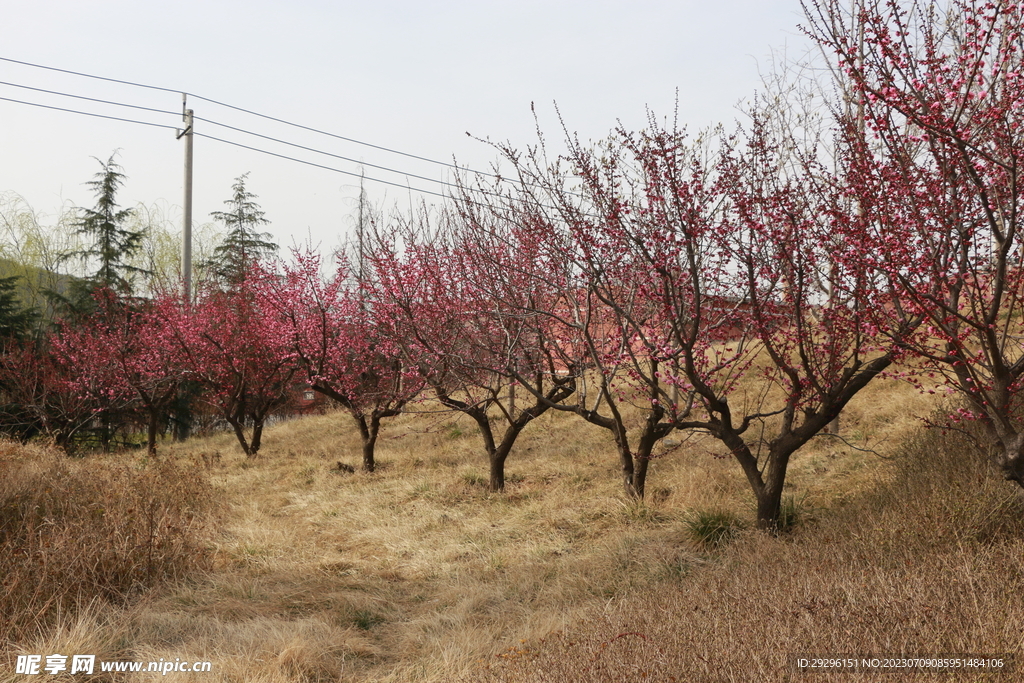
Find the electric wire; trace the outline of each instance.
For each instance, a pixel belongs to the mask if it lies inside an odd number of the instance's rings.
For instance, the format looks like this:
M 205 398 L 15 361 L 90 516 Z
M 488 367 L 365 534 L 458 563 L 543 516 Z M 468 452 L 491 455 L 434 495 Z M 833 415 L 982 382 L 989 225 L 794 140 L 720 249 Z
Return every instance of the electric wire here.
M 454 196 L 398 183 L 357 173 L 263 149 L 199 132 L 193 131 L 194 136 L 208 139 L 262 154 L 357 178 L 398 188 L 404 190 L 433 196 L 447 200 L 453 200 Z M 459 201 L 477 206 L 487 207 L 490 205 L 471 199 L 467 192 Z M 502 195 L 477 188 L 473 193 L 479 195 L 489 196 L 505 199 Z M 441 183 L 460 190 L 468 189 L 451 183 Z M 558 208 L 549 205 L 539 204 L 542 208 L 558 210 Z M 585 211 L 582 215 L 590 217 L 598 217 Z
M 179 130 L 174 126 L 167 125 L 112 116 L 95 113 L 76 110 L 38 103 L 30 102 L 4 97 L 0 97 L 0 100 L 21 104 L 65 112 L 131 123 L 173 130 Z
M 158 109 L 125 103 L 99 99 L 78 95 L 56 91 L 8 82 L 0 81 L 0 85 L 4 85 L 19 88 L 65 97 L 118 106 L 164 114 L 168 114 L 176 116 L 180 116 L 180 112 L 171 111 Z
M 315 153 L 377 169 L 400 174 L 409 177 L 450 187 L 457 187 L 455 184 L 419 175 L 406 173 L 399 170 L 354 159 L 258 133 L 202 117 L 195 116 L 196 120 L 252 136 Z M 79 99 L 106 104 L 177 116 L 178 112 L 163 110 L 67 93 L 29 86 L 10 82 L 0 81 L 0 85 L 15 87 L 59 96 Z M 17 101 L 26 104 L 33 104 L 27 102 Z M 48 106 L 39 104 L 34 106 Z
M 265 150 L 240 143 L 220 138 L 200 132 L 192 132 L 194 136 L 208 139 L 260 153 L 330 171 L 356 177 L 375 182 L 446 199 L 450 199 L 451 197 L 438 192 L 416 188 L 394 182 L 366 176 L 361 174 L 332 167 Z
M 306 146 L 269 136 L 201 117 L 195 116 L 197 120 L 245 134 L 315 153 L 377 169 L 449 187 L 457 187 L 456 184 L 415 174 L 406 173 L 396 169 L 365 162 Z M 59 96 L 79 99 L 106 104 L 177 116 L 178 112 L 164 110 L 72 94 L 8 82 L 0 81 L 0 85 L 5 85 Z M 16 101 L 21 103 L 32 104 L 27 102 Z M 88 114 L 86 111 L 78 113 Z
M 122 80 L 22 61 L 0 56 L 0 60 L 21 65 L 131 86 L 166 92 L 180 93 L 189 95 L 196 99 L 301 129 L 341 140 L 422 161 L 455 169 L 481 176 L 500 178 L 497 174 L 477 171 L 448 162 L 441 161 L 342 136 L 322 130 L 263 114 L 209 98 L 179 90 Z
M 426 162 L 468 172 L 477 175 L 491 177 L 500 177 L 495 174 L 473 170 L 466 167 L 461 167 L 456 164 L 436 160 L 378 145 L 361 141 L 300 124 L 295 123 L 211 99 L 189 93 L 196 99 L 290 126 L 356 144 Z
M 516 180 L 494 173 L 479 171 L 452 163 L 443 162 L 394 149 L 364 142 L 325 131 L 284 120 L 232 105 L 189 93 L 194 98 L 248 114 L 333 138 L 453 169 L 481 177 L 496 179 L 500 182 L 505 182 L 533 187 L 542 187 L 523 180 Z M 317 152 L 330 156 L 379 169 L 403 174 L 412 177 L 448 186 L 457 187 L 453 184 L 395 170 L 386 167 L 360 162 L 344 157 L 323 152 Z M 261 137 L 304 149 L 309 149 L 296 144 L 290 143 L 254 133 L 241 129 L 233 128 L 237 131 Z M 216 125 L 225 125 L 210 120 L 194 117 Z M 573 192 L 569 192 L 570 195 L 580 196 Z M 493 194 L 484 190 L 483 194 Z
M 104 81 L 159 91 L 187 94 L 199 100 L 330 137 L 484 177 L 491 177 L 503 182 L 518 182 L 497 174 L 482 172 L 452 164 L 349 138 L 263 114 L 208 98 L 178 90 L 106 77 L 32 63 L 0 56 L 1 61 Z M 459 190 L 464 189 L 461 185 L 355 160 L 350 158 L 275 138 L 200 117 L 194 117 L 199 120 L 249 135 L 323 155 Z M 429 190 L 420 189 L 327 166 L 200 133 L 193 134 L 231 145 L 339 173 L 450 200 L 449 195 Z M 64 108 L 0 96 L 0 100 L 77 114 L 179 131 L 178 127 Z M 34 91 L 177 116 L 178 112 L 168 111 L 87 97 L 0 81 L 0 84 L 29 89 Z M 500 198 L 500 194 L 484 190 L 478 187 L 476 193 Z M 529 186 L 534 184 L 520 180 L 519 183 Z
M 193 131 L 193 135 L 264 154 L 326 170 L 351 176 L 374 182 L 445 199 L 451 199 L 452 197 L 439 192 L 418 188 L 324 165 L 261 149 L 240 143 Z M 10 98 L 0 97 L 0 101 L 5 101 L 64 112 L 173 130 L 179 131 L 179 127 L 88 112 Z M 437 183 L 450 187 L 457 188 L 455 184 L 423 177 L 410 175 L 412 177 Z M 338 156 L 329 153 L 284 142 L 286 144 L 329 156 Z M 234 129 L 259 137 L 268 137 L 238 129 Z M 373 166 L 396 173 L 402 173 L 396 170 Z M 346 160 L 344 157 L 337 157 Z
M 311 152 L 383 171 L 400 174 L 410 178 L 438 184 L 443 186 L 457 188 L 457 184 L 424 176 L 409 173 L 396 169 L 362 161 L 314 148 L 301 145 L 226 124 L 201 117 L 195 116 L 196 120 L 232 130 L 237 132 Z
M 182 93 L 182 91 L 161 87 L 143 84 L 100 76 L 42 65 L 27 62 L 4 57 L 0 57 L 0 61 L 5 61 L 35 68 L 44 69 L 79 76 L 100 80 L 143 88 L 167 92 Z

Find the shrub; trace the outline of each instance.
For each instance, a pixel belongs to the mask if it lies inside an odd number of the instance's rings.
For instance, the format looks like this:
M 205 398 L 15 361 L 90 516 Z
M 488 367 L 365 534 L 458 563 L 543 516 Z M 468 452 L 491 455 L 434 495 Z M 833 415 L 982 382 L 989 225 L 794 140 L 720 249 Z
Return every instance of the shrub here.
M 152 462 L 144 466 L 93 459 L 70 461 L 53 449 L 0 442 L 0 613 L 8 618 L 0 622 L 0 642 L 17 640 L 58 618 L 58 612 L 76 611 L 97 599 L 120 603 L 161 582 L 181 578 L 191 571 L 209 566 L 210 551 L 205 542 L 209 515 L 213 509 L 213 489 L 200 471 L 182 468 L 170 462 Z

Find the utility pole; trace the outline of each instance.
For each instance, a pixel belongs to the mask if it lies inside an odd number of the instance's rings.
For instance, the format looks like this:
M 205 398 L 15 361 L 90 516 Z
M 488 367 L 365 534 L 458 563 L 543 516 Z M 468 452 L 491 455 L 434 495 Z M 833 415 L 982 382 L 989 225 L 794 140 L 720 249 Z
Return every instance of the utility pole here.
M 183 283 L 183 302 L 187 311 L 191 304 L 192 294 L 192 200 L 193 168 L 193 110 L 187 108 L 187 94 L 182 92 L 184 130 L 177 131 L 177 139 L 185 138 L 184 183 L 182 248 L 182 258 L 181 263 Z M 191 420 L 191 395 L 184 385 L 179 387 L 175 410 L 174 435 L 176 441 L 184 441 L 190 436 Z
M 187 94 L 182 92 L 184 130 L 178 132 L 177 139 L 185 138 L 184 183 L 182 253 L 183 301 L 187 304 L 191 301 L 192 257 L 192 190 L 193 168 L 193 110 L 187 108 Z

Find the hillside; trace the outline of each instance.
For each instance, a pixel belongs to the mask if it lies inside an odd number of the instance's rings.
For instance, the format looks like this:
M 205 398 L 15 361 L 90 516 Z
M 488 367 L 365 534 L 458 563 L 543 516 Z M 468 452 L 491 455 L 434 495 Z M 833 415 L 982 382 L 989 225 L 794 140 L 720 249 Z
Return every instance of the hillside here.
M 702 512 L 729 512 L 748 522 L 754 518 L 751 497 L 735 463 L 708 440 L 687 440 L 654 461 L 645 504 L 624 501 L 608 434 L 567 415 L 546 415 L 527 428 L 508 464 L 508 491 L 488 494 L 484 461 L 472 426 L 449 415 L 406 416 L 388 424 L 380 442 L 377 474 L 339 471 L 336 463 L 358 464 L 359 440 L 348 416 L 333 413 L 279 424 L 268 431 L 260 458 L 246 461 L 230 433 L 161 447 L 160 458 L 213 483 L 220 508 L 210 520 L 210 566 L 113 608 L 100 602 L 6 651 L 10 654 L 90 652 L 105 660 L 209 660 L 212 674 L 169 673 L 163 680 L 243 681 L 453 681 L 786 680 L 788 654 L 925 654 L 1018 652 L 1024 637 L 1024 524 L 1019 494 L 993 476 L 961 437 L 923 429 L 910 414 L 930 411 L 928 398 L 892 381 L 870 385 L 843 414 L 843 441 L 820 437 L 795 457 L 789 489 L 794 530 L 775 540 L 746 529 L 721 546 L 695 541 L 692 521 Z M 76 462 L 72 467 L 106 467 L 98 456 Z M 2 666 L 0 681 L 19 680 L 12 666 Z M 947 673 L 934 680 L 962 680 Z
M 45 322 L 50 322 L 53 317 L 53 304 L 45 292 L 50 291 L 63 296 L 68 294 L 74 284 L 81 281 L 80 278 L 47 270 L 43 268 L 23 264 L 9 258 L 0 258 L 0 278 L 18 276 L 16 291 L 22 307 L 35 309 L 42 315 Z

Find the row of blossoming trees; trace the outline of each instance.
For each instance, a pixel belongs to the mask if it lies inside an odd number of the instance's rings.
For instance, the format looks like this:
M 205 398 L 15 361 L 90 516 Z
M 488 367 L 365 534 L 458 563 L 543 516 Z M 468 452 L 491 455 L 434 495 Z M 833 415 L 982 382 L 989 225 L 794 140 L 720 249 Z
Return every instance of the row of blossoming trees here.
M 249 456 L 258 452 L 265 419 L 286 406 L 297 381 L 336 401 L 357 420 L 368 470 L 382 421 L 426 399 L 470 418 L 478 427 L 493 490 L 503 489 L 505 461 L 528 423 L 549 410 L 568 412 L 610 433 L 628 495 L 643 496 L 648 466 L 659 442 L 672 433 L 710 434 L 736 460 L 755 495 L 759 525 L 776 526 L 788 464 L 798 448 L 831 427 L 855 394 L 883 372 L 918 381 L 927 372 L 966 397 L 960 416 L 978 419 L 988 435 L 993 461 L 1006 477 L 1024 486 L 1024 433 L 1011 410 L 1023 373 L 1019 220 L 1024 4 L 957 0 L 944 9 L 927 1 L 867 0 L 848 13 L 840 0 L 809 2 L 807 31 L 837 66 L 837 96 L 825 100 L 827 126 L 811 127 L 782 96 L 753 107 L 746 130 L 731 136 L 693 138 L 652 118 L 644 131 L 617 130 L 599 146 L 586 145 L 567 134 L 566 151 L 551 158 L 543 143 L 523 152 L 498 145 L 517 182 L 467 182 L 446 208 L 376 222 L 355 270 L 343 262 L 326 278 L 318 258 L 300 253 L 291 265 L 262 263 L 228 289 L 211 288 L 189 303 L 170 295 L 129 307 L 111 297 L 89 321 L 56 332 L 45 354 L 8 354 L 6 364 L 23 382 L 36 425 L 64 441 L 84 425 L 130 406 L 147 426 L 150 448 L 183 392 L 222 416 Z

